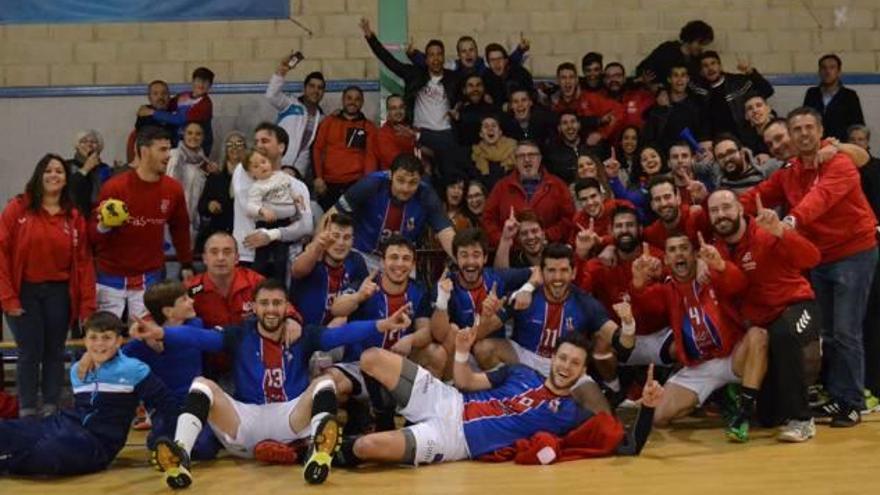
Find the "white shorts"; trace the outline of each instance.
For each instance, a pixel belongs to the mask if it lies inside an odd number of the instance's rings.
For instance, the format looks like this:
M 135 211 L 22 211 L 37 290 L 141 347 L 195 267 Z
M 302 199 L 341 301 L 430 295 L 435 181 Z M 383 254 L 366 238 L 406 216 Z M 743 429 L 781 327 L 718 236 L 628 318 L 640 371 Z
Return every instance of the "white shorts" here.
M 635 345 L 627 361 L 620 364 L 627 366 L 640 366 L 647 365 L 652 363 L 656 365 L 669 365 L 662 361 L 660 354 L 664 342 L 673 335 L 671 328 L 666 328 L 650 334 L 644 335 L 637 335 L 635 339 Z
M 140 289 L 136 290 L 130 289 L 120 289 L 99 284 L 96 287 L 97 311 L 108 311 L 121 318 L 127 306 L 128 310 L 129 320 L 133 321 L 132 315 L 143 316 L 147 313 L 143 300 L 145 289 Z
M 667 383 L 673 383 L 692 391 L 698 396 L 698 406 L 702 404 L 715 390 L 729 383 L 740 383 L 742 379 L 734 373 L 732 366 L 732 354 L 724 358 L 713 359 L 694 366 L 682 368 L 671 377 Z
M 414 461 L 416 465 L 462 460 L 470 457 L 463 429 L 463 396 L 458 390 L 433 377 L 426 369 L 419 366 L 407 406 L 399 411 L 406 419 L 416 424 L 406 428 L 414 435 L 416 451 Z
M 512 340 L 508 340 L 513 348 L 519 363 L 538 371 L 541 375 L 545 377 L 549 376 L 551 367 L 551 358 L 543 357 L 531 351 L 524 348 L 516 342 Z M 584 382 L 595 382 L 589 375 L 585 374 L 575 383 L 574 388 Z
M 335 363 L 330 367 L 336 368 L 354 383 L 355 387 L 354 388 L 360 387 L 360 393 L 351 395 L 351 398 L 356 399 L 368 399 L 368 394 L 364 378 L 359 366 L 358 362 L 338 362 L 340 363 Z
M 299 439 L 309 437 L 311 432 L 309 427 L 298 433 L 291 431 L 289 424 L 289 418 L 299 399 L 284 402 L 264 404 L 247 404 L 236 401 L 227 394 L 234 407 L 239 419 L 239 425 L 237 433 L 233 438 L 221 431 L 214 425 L 209 423 L 218 440 L 222 443 L 226 450 L 237 457 L 252 458 L 254 446 L 262 440 L 271 440 L 286 443 Z

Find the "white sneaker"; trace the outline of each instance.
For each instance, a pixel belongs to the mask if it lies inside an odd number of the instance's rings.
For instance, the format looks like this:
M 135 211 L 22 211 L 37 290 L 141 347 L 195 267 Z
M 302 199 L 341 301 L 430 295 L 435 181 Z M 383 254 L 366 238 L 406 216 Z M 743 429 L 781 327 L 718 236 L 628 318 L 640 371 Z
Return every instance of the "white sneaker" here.
M 781 442 L 798 443 L 807 441 L 816 435 L 816 429 L 814 419 L 812 419 L 802 421 L 798 420 L 789 420 L 785 425 L 781 427 L 778 435 L 777 440 Z

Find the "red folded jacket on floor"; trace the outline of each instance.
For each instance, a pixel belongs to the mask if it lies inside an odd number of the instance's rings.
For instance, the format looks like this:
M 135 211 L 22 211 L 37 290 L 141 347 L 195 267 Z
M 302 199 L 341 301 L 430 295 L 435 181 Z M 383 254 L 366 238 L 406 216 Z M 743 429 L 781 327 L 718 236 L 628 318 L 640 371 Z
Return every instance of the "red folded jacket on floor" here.
M 624 435 L 624 427 L 618 419 L 607 413 L 603 412 L 595 415 L 562 438 L 547 432 L 538 432 L 530 438 L 518 440 L 514 446 L 503 448 L 479 458 L 481 462 L 504 462 L 512 460 L 518 464 L 548 464 L 581 459 L 607 456 L 612 454 L 620 443 Z

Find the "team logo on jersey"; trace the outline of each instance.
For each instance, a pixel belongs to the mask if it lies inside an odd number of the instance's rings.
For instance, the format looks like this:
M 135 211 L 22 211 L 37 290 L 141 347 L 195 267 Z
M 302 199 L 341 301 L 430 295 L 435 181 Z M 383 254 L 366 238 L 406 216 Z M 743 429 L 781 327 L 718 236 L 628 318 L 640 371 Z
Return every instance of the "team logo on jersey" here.
M 757 268 L 757 264 L 752 255 L 750 251 L 748 251 L 741 257 L 741 265 L 742 269 L 748 271 L 752 271 Z

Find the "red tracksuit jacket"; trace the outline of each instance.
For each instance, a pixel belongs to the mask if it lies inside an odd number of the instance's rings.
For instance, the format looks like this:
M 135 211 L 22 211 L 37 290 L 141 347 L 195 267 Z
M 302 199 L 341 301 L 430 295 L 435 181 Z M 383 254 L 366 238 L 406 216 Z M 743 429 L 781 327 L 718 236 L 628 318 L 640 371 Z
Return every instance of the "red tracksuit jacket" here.
M 527 209 L 534 211 L 540 220 L 549 242 L 565 242 L 568 238 L 572 218 L 575 212 L 571 194 L 566 184 L 560 179 L 544 170 L 541 181 L 531 199 L 527 201 L 527 195 L 521 184 L 518 172 L 514 170 L 495 185 L 488 198 L 483 217 L 483 225 L 493 246 L 498 246 L 504 222 L 508 218 L 511 206 L 517 212 Z

